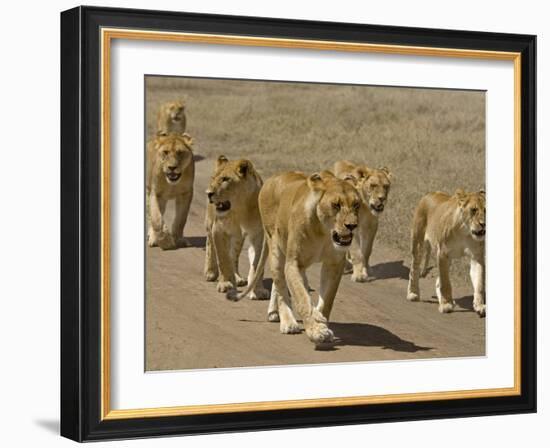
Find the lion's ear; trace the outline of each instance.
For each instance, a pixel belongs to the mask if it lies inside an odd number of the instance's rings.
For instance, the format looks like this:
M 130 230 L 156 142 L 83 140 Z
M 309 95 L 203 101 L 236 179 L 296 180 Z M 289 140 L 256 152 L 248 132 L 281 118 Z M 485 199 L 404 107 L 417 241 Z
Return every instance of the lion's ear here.
M 354 175 L 350 174 L 346 174 L 343 179 L 343 180 L 347 181 L 355 187 L 357 186 L 358 180 Z
M 337 177 L 329 170 L 324 170 L 320 172 L 320 175 L 323 180 L 324 181 L 334 179 Z
M 384 166 L 378 169 L 383 172 L 390 181 L 393 179 L 393 174 L 388 168 Z
M 468 197 L 464 190 L 462 189 L 457 189 L 455 192 L 454 196 L 457 198 L 459 206 L 462 208 L 464 207 L 467 201 Z
M 484 189 L 480 189 L 479 192 L 479 194 L 483 196 L 484 198 L 486 195 L 486 193 Z
M 322 178 L 320 173 L 313 173 L 308 177 L 307 182 L 307 183 L 309 187 L 312 191 L 323 191 L 325 188 L 325 183 L 323 179 Z
M 217 160 L 216 163 L 216 168 L 218 168 L 228 163 L 228 160 L 226 156 L 222 155 L 220 155 Z
M 252 167 L 251 162 L 245 159 L 238 161 L 238 163 L 237 168 L 238 172 L 241 177 L 246 177 L 247 174 L 251 171 Z
M 367 179 L 370 175 L 371 174 L 369 168 L 366 166 L 359 166 L 354 169 L 353 174 L 356 178 L 358 180 L 363 179 Z
M 194 144 L 194 139 L 187 133 L 183 133 L 182 136 L 184 143 L 189 149 L 192 149 L 192 145 Z

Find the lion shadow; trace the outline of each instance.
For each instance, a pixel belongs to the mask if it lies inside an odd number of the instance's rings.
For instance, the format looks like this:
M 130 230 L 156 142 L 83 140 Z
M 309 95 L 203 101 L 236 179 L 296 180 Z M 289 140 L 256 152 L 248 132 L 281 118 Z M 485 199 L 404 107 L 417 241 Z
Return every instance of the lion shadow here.
M 475 312 L 473 306 L 473 295 L 468 295 L 470 296 L 466 296 L 456 299 L 455 300 L 456 304 L 461 308 L 468 311 Z
M 194 236 L 192 237 L 185 237 L 190 246 L 190 247 L 199 248 L 205 248 L 206 246 L 206 237 L 204 236 Z
M 405 279 L 405 280 L 409 278 L 409 268 L 403 264 L 403 259 L 398 261 L 394 261 L 381 263 L 374 265 L 370 266 L 370 273 L 375 280 L 391 279 L 394 278 Z
M 405 340 L 393 333 L 379 326 L 363 323 L 347 323 L 335 322 L 328 325 L 333 330 L 335 335 L 338 339 L 334 346 L 380 347 L 384 350 L 391 350 L 399 352 L 415 353 L 415 352 L 432 350 L 432 347 L 424 347 L 416 345 L 414 342 Z

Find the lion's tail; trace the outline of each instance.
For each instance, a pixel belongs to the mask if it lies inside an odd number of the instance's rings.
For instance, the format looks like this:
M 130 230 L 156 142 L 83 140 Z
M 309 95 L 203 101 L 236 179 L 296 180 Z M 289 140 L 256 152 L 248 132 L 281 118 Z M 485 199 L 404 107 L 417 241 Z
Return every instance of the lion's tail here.
M 245 290 L 240 293 L 234 288 L 229 290 L 226 294 L 226 299 L 233 301 L 239 301 L 255 289 L 257 285 L 259 280 L 263 275 L 264 270 L 266 261 L 269 253 L 269 249 L 266 235 L 264 235 L 263 243 L 260 258 L 252 280 L 247 286 Z

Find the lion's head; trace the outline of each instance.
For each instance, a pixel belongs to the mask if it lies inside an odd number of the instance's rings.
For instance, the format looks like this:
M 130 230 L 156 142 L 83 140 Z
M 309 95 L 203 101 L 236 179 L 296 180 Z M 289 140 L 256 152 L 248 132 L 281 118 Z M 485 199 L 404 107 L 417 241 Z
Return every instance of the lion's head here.
M 165 177 L 167 183 L 174 185 L 180 181 L 182 174 L 186 167 L 191 163 L 193 158 L 192 147 L 192 138 L 187 134 L 177 135 L 179 134 L 173 134 L 166 136 L 158 136 L 155 140 L 155 147 L 157 166 Z
M 392 174 L 387 167 L 377 168 L 369 168 L 366 166 L 357 166 L 351 174 L 346 175 L 345 179 L 357 188 L 362 200 L 369 209 L 373 215 L 378 215 L 384 211 L 391 185 L 392 178 Z
M 261 181 L 254 168 L 252 162 L 246 159 L 242 159 L 230 161 L 225 156 L 221 155 L 217 160 L 214 172 L 206 192 L 209 202 L 215 205 L 216 213 L 221 216 L 227 213 L 236 204 L 241 204 L 247 201 L 249 194 L 257 192 L 261 186 Z
M 336 178 L 329 172 L 325 172 L 319 173 L 314 173 L 308 177 L 307 182 L 312 194 L 310 206 L 315 204 L 315 211 L 319 220 L 330 234 L 334 247 L 339 250 L 347 250 L 352 242 L 354 229 L 358 226 L 358 214 L 360 206 L 360 198 L 354 187 L 347 182 Z
M 168 117 L 174 122 L 181 122 L 184 118 L 184 112 L 185 106 L 182 100 L 177 100 L 175 101 L 167 102 L 162 106 L 167 117 Z
M 475 240 L 480 241 L 484 240 L 486 232 L 486 222 L 485 218 L 486 210 L 486 197 L 484 189 L 479 191 L 480 192 L 470 193 L 465 192 L 460 189 L 455 192 L 455 194 L 461 214 L 461 217 L 464 224 L 469 229 L 470 233 Z

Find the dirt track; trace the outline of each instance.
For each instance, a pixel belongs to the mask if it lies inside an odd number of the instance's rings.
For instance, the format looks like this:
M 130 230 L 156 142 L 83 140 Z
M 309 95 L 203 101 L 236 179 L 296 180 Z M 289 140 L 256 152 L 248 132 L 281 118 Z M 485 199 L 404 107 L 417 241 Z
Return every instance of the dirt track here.
M 471 290 L 467 288 L 455 288 L 454 295 L 459 306 L 453 314 L 444 315 L 438 314 L 436 300 L 433 296 L 435 278 L 433 273 L 421 281 L 422 303 L 410 303 L 405 300 L 408 270 L 403 259 L 384 246 L 382 241 L 376 240 L 372 258 L 376 280 L 366 284 L 353 283 L 347 274 L 342 280 L 335 301 L 330 326 L 338 339 L 333 349 L 325 351 L 315 350 L 305 335 L 284 335 L 279 333 L 278 324 L 266 322 L 267 301 L 242 300 L 236 303 L 227 301 L 222 294 L 216 292 L 215 283 L 207 283 L 203 277 L 205 235 L 204 228 L 205 198 L 204 192 L 212 169 L 212 160 L 206 159 L 196 161 L 195 194 L 185 232 L 193 247 L 164 252 L 158 248 L 147 249 L 146 330 L 146 370 L 156 370 L 343 362 L 442 357 L 476 356 L 485 355 L 485 320 L 478 317 L 472 310 Z M 317 288 L 319 283 L 318 266 L 314 266 L 308 274 L 312 287 Z M 244 250 L 241 257 L 241 274 L 247 273 L 248 261 Z M 170 223 L 172 217 L 172 207 L 169 203 L 167 218 Z M 265 284 L 270 287 L 269 269 L 267 270 Z

